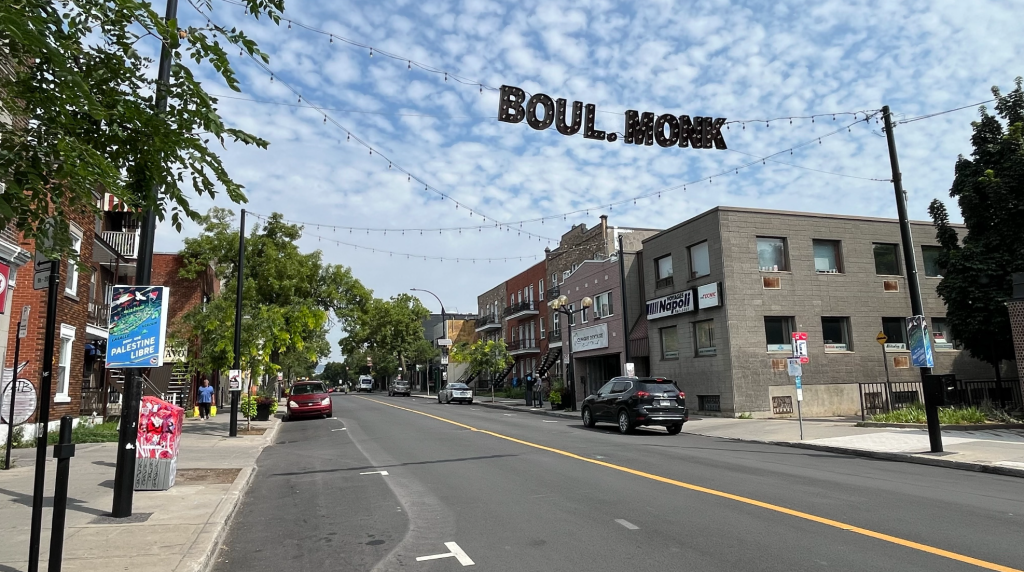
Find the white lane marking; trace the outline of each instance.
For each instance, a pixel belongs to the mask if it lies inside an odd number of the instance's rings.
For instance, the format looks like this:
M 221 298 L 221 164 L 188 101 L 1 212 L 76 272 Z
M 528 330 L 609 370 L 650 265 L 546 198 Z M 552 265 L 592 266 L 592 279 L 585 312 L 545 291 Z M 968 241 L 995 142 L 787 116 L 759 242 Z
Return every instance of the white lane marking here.
M 516 414 L 502 414 L 505 416 L 513 416 Z
M 359 474 L 362 475 L 370 475 L 379 474 L 382 476 L 387 476 L 390 474 L 386 471 L 373 471 L 369 472 L 363 472 Z
M 444 542 L 446 547 L 451 552 L 425 556 L 417 557 L 416 561 L 424 561 L 433 560 L 450 557 L 455 557 L 462 566 L 471 566 L 475 564 L 473 560 L 454 542 Z
M 615 521 L 626 528 L 630 530 L 638 530 L 639 527 L 623 519 L 616 519 Z
M 548 423 L 556 423 L 559 421 L 553 420 L 544 420 L 541 422 Z
M 346 429 L 348 428 L 341 428 L 339 429 L 332 429 L 331 432 L 344 431 L 348 430 Z

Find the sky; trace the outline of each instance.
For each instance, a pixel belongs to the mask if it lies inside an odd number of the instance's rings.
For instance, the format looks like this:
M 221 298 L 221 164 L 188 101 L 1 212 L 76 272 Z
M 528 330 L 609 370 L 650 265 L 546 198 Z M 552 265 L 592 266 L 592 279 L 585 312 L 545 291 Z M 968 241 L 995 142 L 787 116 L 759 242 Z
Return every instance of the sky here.
M 927 205 L 936 198 L 946 201 L 954 221 L 960 213 L 948 195 L 958 154 L 970 154 L 971 124 L 995 84 L 1008 92 L 1023 71 L 1024 35 L 1018 32 L 1023 9 L 1018 1 L 724 1 L 565 2 L 288 0 L 281 25 L 247 16 L 233 0 L 213 0 L 207 16 L 219 24 L 242 28 L 270 56 L 269 73 L 246 57 L 231 57 L 243 92 L 234 93 L 206 69 L 199 74 L 208 92 L 219 97 L 218 108 L 226 122 L 271 141 L 268 151 L 231 143 L 220 152 L 232 177 L 246 187 L 248 212 L 306 222 L 301 248 L 323 250 L 325 261 L 346 266 L 380 298 L 419 288 L 434 291 L 449 312 L 476 312 L 476 297 L 543 258 L 544 250 L 575 224 L 595 225 L 605 213 L 611 225 L 664 229 L 719 205 L 896 218 L 887 145 L 876 111 L 887 104 L 898 121 L 969 105 L 963 110 L 896 125 L 894 129 L 911 219 L 928 220 Z M 727 118 L 726 150 L 632 145 L 587 139 L 498 121 L 498 90 L 503 85 L 596 105 L 596 129 L 623 132 L 625 110 Z M 180 234 L 165 222 L 158 229 L 156 251 L 176 251 L 199 227 L 187 223 Z M 182 24 L 203 24 L 206 19 L 188 2 L 178 4 Z M 193 206 L 239 208 L 221 194 L 214 200 L 194 198 Z M 423 304 L 437 313 L 437 300 L 424 293 Z M 332 227 L 377 228 L 385 232 Z

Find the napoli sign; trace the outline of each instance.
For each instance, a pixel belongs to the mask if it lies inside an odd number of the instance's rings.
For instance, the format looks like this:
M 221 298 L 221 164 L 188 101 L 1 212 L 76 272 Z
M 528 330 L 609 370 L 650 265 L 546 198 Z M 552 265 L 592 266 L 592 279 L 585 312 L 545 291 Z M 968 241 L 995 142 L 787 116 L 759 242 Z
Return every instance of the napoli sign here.
M 573 100 L 570 113 L 567 100 L 563 98 L 553 99 L 549 96 L 541 93 L 534 94 L 527 100 L 525 91 L 518 87 L 502 85 L 499 95 L 499 121 L 510 123 L 520 123 L 525 119 L 530 127 L 536 130 L 545 130 L 554 125 L 558 132 L 571 137 L 582 131 L 583 138 L 613 142 L 618 140 L 618 133 L 599 130 L 595 128 L 596 105 Z M 709 117 L 663 114 L 657 116 L 653 113 L 626 110 L 623 131 L 624 143 L 651 146 L 656 143 L 662 148 L 675 147 L 698 149 L 728 149 L 721 130 L 727 119 Z

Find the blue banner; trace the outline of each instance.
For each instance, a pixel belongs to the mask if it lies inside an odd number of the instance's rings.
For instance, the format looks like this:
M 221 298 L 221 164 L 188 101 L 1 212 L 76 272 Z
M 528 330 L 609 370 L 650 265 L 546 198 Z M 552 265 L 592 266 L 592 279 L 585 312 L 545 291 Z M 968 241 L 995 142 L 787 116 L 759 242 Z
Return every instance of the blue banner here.
M 145 368 L 162 366 L 166 331 L 168 295 L 168 288 L 160 286 L 114 286 L 109 318 L 106 368 Z
M 926 318 L 922 316 L 907 317 L 907 327 L 912 367 L 934 367 L 933 353 L 931 345 L 931 341 Z

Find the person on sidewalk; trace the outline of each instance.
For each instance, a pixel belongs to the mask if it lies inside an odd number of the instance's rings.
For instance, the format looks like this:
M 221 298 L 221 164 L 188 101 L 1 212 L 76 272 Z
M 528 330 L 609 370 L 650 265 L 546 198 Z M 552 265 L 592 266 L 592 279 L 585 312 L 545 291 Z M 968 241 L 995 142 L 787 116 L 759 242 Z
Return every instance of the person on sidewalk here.
M 199 409 L 201 419 L 209 420 L 211 407 L 214 404 L 214 388 L 210 384 L 208 379 L 204 377 L 201 382 L 201 386 L 198 390 L 197 402 Z
M 538 408 L 543 407 L 543 401 L 544 381 L 543 377 L 538 377 L 535 382 L 534 397 L 534 406 Z

